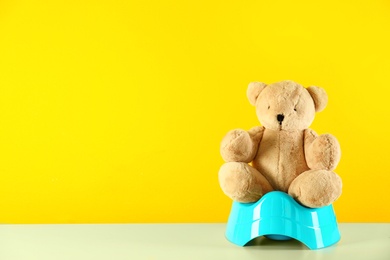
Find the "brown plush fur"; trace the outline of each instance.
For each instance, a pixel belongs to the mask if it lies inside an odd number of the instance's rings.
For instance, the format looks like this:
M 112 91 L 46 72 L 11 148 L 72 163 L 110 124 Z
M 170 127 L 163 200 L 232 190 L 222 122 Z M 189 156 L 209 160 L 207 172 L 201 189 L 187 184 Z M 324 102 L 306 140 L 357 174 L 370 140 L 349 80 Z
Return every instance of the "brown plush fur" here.
M 341 195 L 341 178 L 333 172 L 339 162 L 341 153 L 337 139 L 329 134 L 319 136 L 312 130 L 308 128 L 314 119 L 315 113 L 324 109 L 327 102 L 327 95 L 323 89 L 316 87 L 305 88 L 292 81 L 282 81 L 271 85 L 255 82 L 248 85 L 247 95 L 250 103 L 256 107 L 256 113 L 263 127 L 255 127 L 247 131 L 239 129 L 230 131 L 223 140 L 221 146 L 221 155 L 226 162 L 219 171 L 219 180 L 222 190 L 232 199 L 241 202 L 252 202 L 256 201 L 269 191 L 276 190 L 287 192 L 301 203 L 309 207 L 320 207 L 331 204 Z M 252 161 L 252 166 L 248 165 Z

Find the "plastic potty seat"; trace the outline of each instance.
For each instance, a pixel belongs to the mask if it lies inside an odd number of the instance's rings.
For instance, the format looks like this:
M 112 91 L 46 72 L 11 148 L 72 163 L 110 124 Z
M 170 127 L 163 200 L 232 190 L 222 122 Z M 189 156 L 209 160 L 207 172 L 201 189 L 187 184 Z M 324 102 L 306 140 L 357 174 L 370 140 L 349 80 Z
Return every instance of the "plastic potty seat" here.
M 270 239 L 279 240 L 287 240 L 292 238 L 301 242 L 311 249 L 318 249 L 330 246 L 336 243 L 340 240 L 340 235 L 336 219 L 332 205 L 320 208 L 308 208 L 299 204 L 290 196 L 284 192 L 274 191 L 266 194 L 258 201 L 254 203 L 245 203 L 233 202 L 232 207 L 227 225 L 226 238 L 231 242 L 239 246 L 243 246 L 253 239 L 260 236 L 265 236 Z

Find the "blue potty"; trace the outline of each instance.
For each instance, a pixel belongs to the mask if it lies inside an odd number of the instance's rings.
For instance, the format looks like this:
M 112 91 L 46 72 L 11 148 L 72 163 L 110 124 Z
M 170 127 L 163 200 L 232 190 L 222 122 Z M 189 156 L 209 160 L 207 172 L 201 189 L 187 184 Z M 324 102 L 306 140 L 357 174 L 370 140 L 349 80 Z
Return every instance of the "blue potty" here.
M 265 194 L 259 201 L 253 203 L 245 203 L 233 202 L 232 207 L 227 225 L 226 237 L 229 241 L 239 246 L 243 246 L 253 239 L 260 236 L 265 236 L 270 239 L 277 240 L 288 240 L 292 238 L 301 242 L 311 249 L 318 249 L 330 246 L 336 243 L 340 240 L 340 235 L 336 219 L 332 205 L 320 208 L 308 208 L 299 204 L 290 196 L 284 192 L 275 191 Z

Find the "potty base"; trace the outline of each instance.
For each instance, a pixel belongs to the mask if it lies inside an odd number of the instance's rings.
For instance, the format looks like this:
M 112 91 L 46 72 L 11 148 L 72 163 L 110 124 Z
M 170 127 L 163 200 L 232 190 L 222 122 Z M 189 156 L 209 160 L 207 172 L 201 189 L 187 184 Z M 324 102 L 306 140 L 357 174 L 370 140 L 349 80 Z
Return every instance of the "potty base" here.
M 340 240 L 340 235 L 336 219 L 332 205 L 320 208 L 308 208 L 299 204 L 290 196 L 284 192 L 274 191 L 263 196 L 258 202 L 252 203 L 245 203 L 233 202 L 231 211 L 227 225 L 226 238 L 231 242 L 239 246 L 243 246 L 256 237 L 263 236 L 276 240 L 287 240 L 291 238 L 295 239 L 301 242 L 311 249 L 318 249 L 330 246 L 336 243 Z

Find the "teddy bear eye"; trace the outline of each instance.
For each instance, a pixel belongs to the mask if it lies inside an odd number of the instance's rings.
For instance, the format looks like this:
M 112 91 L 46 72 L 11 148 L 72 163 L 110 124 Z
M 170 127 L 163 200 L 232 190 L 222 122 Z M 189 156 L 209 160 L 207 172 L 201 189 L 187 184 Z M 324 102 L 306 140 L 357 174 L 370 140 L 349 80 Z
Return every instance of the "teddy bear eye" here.
M 294 111 L 297 111 L 296 107 L 295 109 L 294 107 Z

